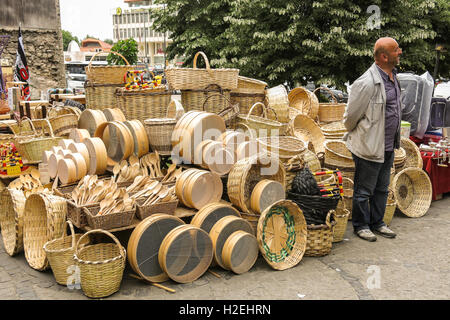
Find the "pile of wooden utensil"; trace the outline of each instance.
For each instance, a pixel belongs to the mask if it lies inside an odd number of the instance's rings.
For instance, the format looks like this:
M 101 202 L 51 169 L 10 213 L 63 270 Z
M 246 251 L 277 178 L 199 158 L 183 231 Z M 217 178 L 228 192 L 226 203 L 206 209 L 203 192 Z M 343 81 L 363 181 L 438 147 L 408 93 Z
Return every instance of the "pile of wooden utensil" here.
M 40 174 L 38 169 L 32 169 L 31 174 L 21 175 L 16 179 L 9 184 L 8 188 L 19 190 L 23 192 L 26 198 L 33 193 L 39 192 L 43 192 L 50 193 L 50 191 L 46 188 L 44 188 L 40 180 Z
M 140 202 L 140 205 L 143 206 L 155 204 L 161 202 L 166 202 L 176 200 L 175 190 L 174 186 L 172 187 L 168 187 L 161 182 L 153 180 L 150 176 L 137 176 L 133 184 L 126 188 L 126 191 L 131 194 L 130 198 L 134 199 Z
M 182 172 L 182 168 L 176 168 L 176 164 L 171 164 L 168 169 L 166 174 L 161 181 L 162 182 L 175 182 Z
M 152 177 L 152 178 L 163 177 L 164 175 L 161 170 L 161 162 L 160 157 L 157 151 L 153 152 L 155 153 L 149 153 L 140 158 L 140 164 L 144 171 L 144 175 Z
M 123 160 L 116 164 L 113 168 L 113 181 L 118 183 L 123 182 L 133 181 L 138 175 L 143 175 L 144 171 L 141 167 L 139 160 L 136 156 L 132 155 L 128 160 Z

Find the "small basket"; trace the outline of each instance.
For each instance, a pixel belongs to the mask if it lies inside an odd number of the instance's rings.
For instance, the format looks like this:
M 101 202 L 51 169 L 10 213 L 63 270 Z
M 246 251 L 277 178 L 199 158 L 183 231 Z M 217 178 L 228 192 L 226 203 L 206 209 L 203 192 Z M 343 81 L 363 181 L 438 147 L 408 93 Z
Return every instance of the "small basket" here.
M 336 223 L 333 229 L 333 242 L 339 242 L 343 240 L 347 227 L 348 219 L 350 214 L 349 209 L 348 211 L 345 207 L 344 201 L 340 200 L 336 209 L 334 217 Z
M 157 151 L 160 155 L 170 155 L 172 150 L 172 146 L 171 139 L 172 133 L 178 121 L 176 119 L 168 118 L 153 118 L 144 120 L 144 125 L 148 138 L 151 147 L 153 151 Z
M 251 137 L 260 137 L 276 135 L 285 135 L 288 131 L 288 125 L 287 125 L 275 120 L 268 119 L 266 109 L 268 109 L 276 115 L 276 113 L 273 109 L 266 107 L 263 103 L 257 102 L 250 109 L 247 115 L 238 114 L 237 124 L 242 123 L 246 125 L 251 131 Z M 263 117 L 259 116 L 251 115 L 253 109 L 258 106 L 261 106 L 263 111 Z
M 126 262 L 126 251 L 115 236 L 108 231 L 96 229 L 83 234 L 78 241 L 75 248 L 75 252 L 73 257 L 77 265 L 80 269 L 80 273 L 81 287 L 85 295 L 91 298 L 99 298 L 109 296 L 118 291 L 122 280 Z M 89 245 L 82 248 L 79 247 L 83 242 L 84 237 L 88 236 L 95 233 L 100 233 L 105 234 L 114 240 L 114 243 L 101 243 L 93 245 Z
M 233 105 L 238 104 L 239 106 L 240 113 L 247 114 L 250 109 L 255 103 L 259 102 L 264 103 L 266 97 L 265 92 L 266 86 L 267 88 L 267 83 L 259 80 L 245 77 L 241 76 L 238 76 L 238 85 L 237 89 L 232 90 L 230 94 L 231 98 L 231 102 Z
M 298 114 L 291 120 L 291 124 L 294 136 L 302 140 L 306 143 L 311 142 L 315 153 L 325 152 L 324 144 L 325 142 L 325 137 L 320 128 L 318 124 L 311 118 L 308 115 Z
M 394 196 L 394 192 L 391 190 L 389 190 L 388 198 L 387 200 L 385 212 L 383 219 L 384 223 L 389 226 L 390 225 L 392 220 L 397 206 L 396 201 Z
M 230 99 L 230 90 L 224 90 L 219 86 L 215 84 L 207 85 L 204 89 L 186 90 L 181 90 L 181 103 L 186 111 L 204 111 L 214 113 L 218 113 L 222 110 L 226 108 Z M 212 99 L 208 98 L 213 95 Z
M 61 137 L 66 137 L 70 134 L 71 130 L 78 127 L 78 122 L 79 116 L 75 114 L 64 114 L 66 115 L 62 115 L 55 117 L 50 117 L 49 119 L 51 126 L 52 126 L 54 135 Z
M 154 214 L 165 214 L 174 215 L 175 209 L 177 208 L 178 204 L 178 200 L 174 201 L 155 203 L 157 204 L 145 205 L 146 206 L 140 205 L 146 200 L 138 200 L 136 204 L 136 217 L 141 220 L 143 220 L 148 217 Z
M 122 87 L 121 88 L 117 88 L 115 93 L 117 101 L 117 107 L 121 109 L 127 119 L 136 119 L 159 118 L 166 117 L 167 111 L 167 107 L 171 100 L 171 92 L 164 87 L 160 87 L 136 90 L 137 91 L 129 91 Z
M 354 187 L 353 189 L 354 184 L 353 180 L 349 178 L 343 176 L 342 183 L 344 195 L 343 198 L 345 208 L 349 211 L 349 215 L 348 220 L 352 220 L 352 203 L 353 193 Z
M 328 123 L 329 122 L 339 121 L 343 120 L 343 116 L 345 111 L 346 105 L 345 103 L 338 103 L 331 90 L 325 87 L 318 87 L 313 92 L 314 94 L 317 90 L 324 89 L 329 91 L 334 102 L 330 103 L 319 103 L 319 109 L 318 113 L 319 121 Z
M 70 235 L 66 235 L 66 230 L 64 230 L 64 235 L 60 238 L 52 240 L 46 243 L 43 248 L 46 253 L 49 263 L 54 275 L 56 282 L 61 285 L 68 285 L 69 272 L 68 267 L 74 264 L 73 256 L 75 251 L 75 246 L 83 234 L 75 234 L 73 226 L 70 221 L 65 221 L 69 226 L 71 233 Z M 80 244 L 83 246 L 89 245 L 90 241 L 89 237 L 85 237 Z
M 217 84 L 223 89 L 237 89 L 239 69 L 211 69 L 210 67 L 208 57 L 202 52 L 200 51 L 195 54 L 193 61 L 193 68 L 165 68 L 165 75 L 169 85 L 172 90 L 189 90 L 202 89 L 211 84 Z M 206 69 L 198 69 L 196 65 L 197 63 L 197 59 L 200 54 L 203 57 L 206 65 Z
M 423 165 L 423 162 L 421 154 L 419 149 L 415 143 L 411 140 L 409 138 L 405 138 L 401 137 L 401 148 L 405 149 L 406 157 L 403 168 L 414 167 L 416 167 L 422 169 Z
M 129 226 L 134 218 L 136 210 L 135 205 L 132 210 L 113 213 L 109 213 L 104 215 L 100 215 L 96 214 L 100 211 L 100 206 L 96 206 L 94 207 L 83 207 L 82 210 L 83 210 L 87 220 L 87 225 L 93 229 L 100 229 L 107 230 Z
M 303 115 L 307 116 L 314 121 L 318 115 L 319 107 L 319 102 L 316 95 L 310 91 L 305 88 L 301 87 L 297 87 L 290 91 L 288 95 L 289 103 L 291 107 L 299 111 Z
M 85 68 L 86 75 L 87 79 L 93 83 L 98 84 L 117 84 L 121 85 L 124 83 L 125 77 L 128 71 L 132 71 L 134 68 L 134 66 L 129 65 L 129 63 L 125 57 L 119 53 L 112 51 L 109 52 L 119 56 L 125 61 L 126 65 L 116 65 L 96 66 L 92 66 L 92 61 L 93 63 L 95 57 L 101 53 L 100 51 L 93 55 L 89 63 Z
M 329 164 L 330 167 L 349 168 L 356 168 L 351 153 L 346 146 L 344 141 L 332 140 L 326 140 L 325 143 L 325 164 Z
M 20 136 L 16 136 L 14 140 L 15 145 L 19 154 L 21 154 L 23 158 L 27 159 L 28 163 L 40 163 L 42 160 L 42 155 L 44 151 L 49 150 L 54 146 L 58 145 L 59 141 L 63 139 L 62 137 L 55 137 L 53 132 L 52 127 L 48 119 L 44 119 L 48 123 L 48 127 L 50 130 L 50 137 L 38 136 L 33 137 L 25 136 L 27 137 Z M 34 126 L 32 125 L 35 132 Z
M 335 221 L 331 222 L 330 220 L 331 216 L 335 214 L 335 210 L 330 210 L 327 216 L 326 224 L 318 225 L 307 225 L 307 240 L 306 247 L 305 256 L 312 256 L 316 257 L 328 255 L 331 251 L 333 242 L 333 230 L 336 223 Z
M 278 121 L 282 123 L 286 123 L 290 121 L 289 112 L 289 103 L 288 94 L 286 89 L 283 85 L 279 85 L 272 88 L 266 89 L 266 96 L 267 106 L 275 111 L 274 114 L 268 114 L 269 119 Z
M 409 217 L 415 218 L 420 217 L 426 214 L 431 204 L 432 196 L 432 184 L 426 172 L 421 169 L 410 167 L 403 170 L 396 174 L 392 183 L 392 186 L 398 209 L 404 214 Z
M 80 206 L 77 206 L 73 201 L 69 200 L 67 200 L 67 207 L 68 209 L 67 213 L 67 217 L 77 228 L 81 228 L 87 225 L 87 219 L 85 213 L 82 209 L 87 208 L 99 206 L 99 204 L 92 204 Z
M 306 150 L 306 146 L 304 142 L 296 137 L 288 136 L 273 136 L 269 137 L 263 137 L 256 139 L 260 144 L 270 155 L 280 159 L 283 162 L 288 162 L 291 158 L 301 154 Z

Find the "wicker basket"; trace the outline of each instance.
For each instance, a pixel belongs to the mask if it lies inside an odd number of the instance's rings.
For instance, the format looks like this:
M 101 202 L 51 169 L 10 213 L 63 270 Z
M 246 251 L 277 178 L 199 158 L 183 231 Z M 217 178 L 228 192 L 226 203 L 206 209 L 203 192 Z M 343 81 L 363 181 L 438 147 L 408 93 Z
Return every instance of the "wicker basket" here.
M 81 228 L 87 225 L 87 219 L 85 213 L 82 209 L 85 207 L 89 208 L 90 207 L 95 207 L 99 205 L 98 203 L 96 204 L 92 204 L 80 206 L 78 206 L 71 200 L 67 199 L 67 206 L 68 210 L 67 213 L 67 217 L 76 227 Z
M 124 83 L 117 84 L 105 83 L 94 83 L 88 79 L 84 85 L 85 91 L 86 103 L 86 107 L 90 109 L 95 109 L 102 110 L 108 108 L 117 108 L 116 89 L 124 86 Z
M 251 192 L 259 181 L 266 179 L 278 181 L 285 187 L 285 171 L 283 166 L 280 162 L 270 158 L 256 155 L 252 157 L 242 159 L 234 164 L 228 176 L 227 187 L 227 193 L 230 201 L 244 212 L 250 212 L 250 200 Z
M 262 137 L 257 139 L 262 148 L 267 151 L 268 155 L 280 159 L 284 163 L 288 161 L 293 157 L 300 155 L 306 150 L 306 146 L 304 142 L 296 137 L 288 136 L 273 136 L 269 137 Z
M 138 200 L 136 206 L 136 217 L 141 220 L 143 220 L 148 217 L 154 214 L 167 214 L 174 215 L 175 209 L 177 208 L 178 204 L 178 200 L 166 202 L 162 202 L 144 206 L 140 205 L 146 200 Z
M 290 121 L 289 112 L 289 103 L 288 94 L 286 89 L 283 85 L 279 85 L 272 88 L 266 89 L 266 96 L 267 106 L 275 111 L 276 113 L 268 114 L 268 118 L 274 120 L 278 121 L 282 123 L 286 123 Z
M 334 210 L 330 210 L 327 216 L 326 224 L 320 225 L 307 225 L 307 242 L 306 247 L 305 256 L 315 256 L 315 257 L 328 255 L 331 252 L 333 240 L 333 230 L 336 223 L 335 221 L 332 222 L 330 221 L 331 215 L 335 215 Z
M 148 119 L 144 120 L 144 126 L 149 140 L 150 146 L 152 150 L 157 152 L 162 155 L 170 155 L 172 150 L 172 146 L 171 139 L 172 133 L 177 123 L 177 119 L 167 118 L 155 118 L 153 119 Z
M 75 234 L 73 226 L 70 221 L 65 221 L 69 226 L 71 233 L 70 235 L 66 235 L 66 230 L 65 228 L 63 237 L 49 241 L 45 244 L 43 248 L 45 252 L 56 281 L 59 285 L 68 285 L 67 281 L 69 277 L 68 267 L 74 264 L 73 256 L 75 251 L 75 247 L 82 234 Z M 90 241 L 89 237 L 85 237 L 80 244 L 83 246 L 89 245 Z
M 68 137 L 68 136 L 73 128 L 77 128 L 78 126 L 78 122 L 79 116 L 75 114 L 64 114 L 66 115 L 62 115 L 55 117 L 50 117 L 49 120 L 53 130 L 53 132 L 55 136 L 64 137 Z
M 268 119 L 266 109 L 268 109 L 276 115 L 276 112 L 272 109 L 266 107 L 263 103 L 257 102 L 250 109 L 247 115 L 239 114 L 237 121 L 238 125 L 242 123 L 248 127 L 250 131 L 252 137 L 262 137 L 276 135 L 285 135 L 288 131 L 288 125 L 287 125 L 275 120 Z M 263 111 L 263 117 L 259 116 L 251 115 L 252 112 L 256 106 L 261 106 Z
M 162 88 L 135 90 L 137 91 L 129 91 L 124 88 L 117 88 L 115 93 L 117 101 L 117 105 L 122 111 L 127 119 L 137 119 L 160 118 L 166 117 L 167 111 L 167 107 L 171 100 L 171 92 L 161 87 Z
M 257 231 L 257 238 L 261 254 L 269 265 L 276 270 L 284 270 L 296 266 L 301 260 L 305 253 L 307 238 L 307 226 L 301 210 L 294 202 L 287 200 L 280 200 L 275 203 L 263 211 L 258 222 Z
M 313 120 L 313 121 L 317 118 L 319 109 L 319 102 L 315 94 L 305 88 L 301 87 L 297 87 L 290 91 L 288 95 L 289 103 L 291 107 L 299 111 L 303 115 L 307 116 Z
M 267 88 L 267 83 L 259 80 L 245 77 L 241 76 L 238 76 L 238 85 L 237 89 L 232 90 L 230 94 L 231 98 L 231 102 L 233 105 L 238 104 L 239 106 L 240 113 L 247 114 L 250 109 L 255 103 L 259 102 L 264 103 L 266 97 L 265 92 L 266 86 Z
M 405 151 L 406 155 L 406 159 L 404 164 L 404 168 L 412 167 L 416 167 L 422 169 L 423 165 L 423 162 L 421 154 L 419 149 L 415 143 L 411 140 L 409 138 L 405 138 L 401 137 L 401 146 Z
M 217 84 L 223 89 L 236 89 L 238 84 L 238 79 L 239 69 L 211 69 L 210 67 L 208 57 L 202 52 L 200 51 L 195 54 L 193 61 L 193 68 L 170 68 L 165 69 L 165 75 L 169 85 L 172 90 L 191 90 L 202 89 L 211 84 Z M 196 65 L 197 63 L 197 59 L 200 54 L 203 57 L 206 65 L 206 69 L 198 69 Z
M 345 207 L 344 201 L 340 200 L 336 209 L 334 217 L 336 222 L 336 223 L 333 229 L 333 242 L 339 242 L 343 240 L 347 228 L 347 224 L 350 213 L 349 210 L 345 208 Z
M 204 111 L 214 113 L 218 113 L 227 107 L 230 100 L 230 90 L 224 90 L 219 86 L 215 84 L 211 84 L 202 89 L 185 90 L 181 90 L 181 103 L 186 111 L 192 111 L 190 110 L 200 111 Z M 213 98 L 209 98 L 212 94 Z
M 397 204 L 397 208 L 404 214 L 409 217 L 417 218 L 426 214 L 431 204 L 432 196 L 432 184 L 426 172 L 421 169 L 410 167 L 403 170 L 396 174 L 392 183 L 392 187 L 394 191 L 394 195 Z
M 293 180 L 298 172 L 304 168 L 305 164 L 304 158 L 302 156 L 298 155 L 292 158 L 284 164 L 285 172 L 285 191 L 287 192 L 291 190 Z
M 224 107 L 221 110 L 217 111 L 217 107 L 210 109 L 215 109 L 215 113 L 222 117 L 225 123 L 228 128 L 235 128 L 237 123 L 237 117 L 239 114 L 239 105 L 235 104 L 234 106 L 231 102 L 231 100 L 224 95 L 218 94 L 212 94 L 207 96 L 203 102 L 202 107 L 203 111 L 208 111 L 206 107 L 210 101 L 218 98 L 226 104 L 217 104 Z
M 386 205 L 385 213 L 383 219 L 384 223 L 389 226 L 390 225 L 392 220 L 397 206 L 396 201 L 394 196 L 394 192 L 391 190 L 389 190 L 389 193 Z
M 248 221 L 251 224 L 252 228 L 254 237 L 255 236 L 257 235 L 257 229 L 258 223 L 260 216 L 259 214 L 248 213 L 240 212 L 241 217 Z
M 130 225 L 135 215 L 136 207 L 134 206 L 132 210 L 106 214 L 104 215 L 97 215 L 100 210 L 100 206 L 96 206 L 94 207 L 83 207 L 82 210 L 83 210 L 87 220 L 87 225 L 93 229 L 98 229 L 109 230 L 111 229 L 125 227 Z
M 349 211 L 349 215 L 348 219 L 351 220 L 352 218 L 352 203 L 353 193 L 354 187 L 353 189 L 354 184 L 353 180 L 349 178 L 345 177 L 342 178 L 343 182 L 342 182 L 344 194 L 343 199 L 345 208 Z
M 74 259 L 77 265 L 80 269 L 80 273 L 81 287 L 85 295 L 91 298 L 99 298 L 109 296 L 118 291 L 122 280 L 126 262 L 126 251 L 115 236 L 109 232 L 104 230 L 96 229 L 83 234 L 78 241 L 75 248 Z M 101 243 L 80 248 L 80 244 L 83 242 L 83 238 L 95 233 L 101 233 L 106 235 L 113 239 L 115 243 Z
M 318 116 L 320 122 L 325 122 L 325 123 L 343 120 L 343 116 L 345 111 L 346 105 L 345 103 L 338 103 L 331 90 L 325 87 L 318 87 L 313 92 L 314 94 L 317 90 L 324 89 L 330 92 L 331 95 L 334 102 L 330 103 L 319 103 L 319 107 Z
M 134 66 L 129 65 L 128 61 L 124 56 L 119 53 L 112 51 L 110 51 L 111 54 L 115 54 L 121 57 L 126 63 L 126 65 L 118 65 L 96 66 L 92 66 L 92 63 L 97 55 L 101 53 L 101 51 L 93 55 L 90 61 L 88 66 L 85 67 L 86 76 L 89 81 L 96 84 L 123 84 L 125 81 L 126 72 L 134 70 Z
M 48 269 L 49 265 L 43 246 L 47 242 L 54 239 L 59 238 L 63 235 L 67 212 L 66 199 L 49 194 L 39 193 L 34 193 L 28 197 L 25 203 L 25 207 L 23 221 L 23 239 L 25 255 L 28 264 L 34 269 L 41 271 Z
M 42 161 L 42 155 L 44 151 L 49 150 L 54 146 L 58 145 L 59 141 L 63 139 L 62 137 L 55 137 L 53 132 L 52 127 L 48 119 L 44 119 L 48 122 L 48 127 L 50 130 L 50 137 L 41 136 L 41 137 L 20 136 L 16 136 L 14 140 L 15 145 L 19 154 L 21 154 L 23 158 L 27 159 L 29 163 L 38 163 Z M 36 131 L 33 126 L 34 131 Z
M 26 199 L 24 193 L 19 190 L 5 188 L 1 193 L 1 207 L 0 220 L 1 232 L 5 250 L 8 255 L 13 256 L 22 251 L 23 251 L 23 217 Z
M 332 167 L 347 168 L 354 169 L 355 166 L 351 152 L 348 149 L 343 141 L 333 140 L 327 140 L 324 145 L 325 147 L 325 165 Z
M 307 143 L 311 142 L 314 148 L 314 153 L 325 152 L 325 148 L 324 145 L 325 141 L 325 137 L 320 128 L 318 124 L 311 118 L 308 115 L 298 114 L 291 121 L 291 125 L 295 136 L 300 139 Z

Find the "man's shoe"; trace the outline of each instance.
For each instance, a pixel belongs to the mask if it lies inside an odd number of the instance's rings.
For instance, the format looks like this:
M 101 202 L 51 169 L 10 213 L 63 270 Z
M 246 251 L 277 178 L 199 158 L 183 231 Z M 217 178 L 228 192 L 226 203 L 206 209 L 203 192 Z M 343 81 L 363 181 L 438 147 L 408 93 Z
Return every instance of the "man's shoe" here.
M 374 232 L 378 234 L 387 238 L 394 238 L 396 237 L 396 233 L 394 232 L 386 226 L 383 226 L 376 229 L 373 229 Z
M 373 234 L 371 230 L 367 229 L 361 229 L 361 230 L 354 232 L 358 235 L 357 236 L 363 239 L 368 241 L 373 242 L 377 240 L 377 237 Z

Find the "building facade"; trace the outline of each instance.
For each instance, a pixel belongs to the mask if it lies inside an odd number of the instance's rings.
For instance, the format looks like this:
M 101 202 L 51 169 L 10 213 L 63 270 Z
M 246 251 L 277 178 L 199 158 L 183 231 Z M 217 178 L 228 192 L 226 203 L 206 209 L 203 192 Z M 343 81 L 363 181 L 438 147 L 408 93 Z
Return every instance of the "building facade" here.
M 115 14 L 113 14 L 113 42 L 126 39 L 132 38 L 137 41 L 139 50 L 138 55 L 139 61 L 147 63 L 151 66 L 158 68 L 163 68 L 164 64 L 165 56 L 164 52 L 167 45 L 172 42 L 169 33 L 164 33 L 156 32 L 153 28 L 153 20 L 149 9 L 157 6 L 150 1 L 134 0 L 123 0 L 127 7 L 123 8 L 117 8 Z

